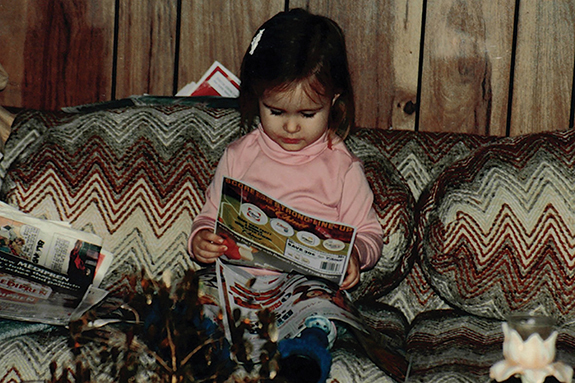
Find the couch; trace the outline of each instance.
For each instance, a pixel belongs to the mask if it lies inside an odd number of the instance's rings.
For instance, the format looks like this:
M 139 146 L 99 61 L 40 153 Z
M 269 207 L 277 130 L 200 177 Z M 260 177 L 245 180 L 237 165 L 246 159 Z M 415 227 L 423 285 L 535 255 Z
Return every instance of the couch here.
M 489 367 L 502 358 L 502 324 L 510 313 L 534 311 L 555 317 L 558 330 L 557 359 L 575 366 L 575 335 L 572 318 L 575 310 L 575 132 L 571 130 L 503 138 L 451 133 L 432 133 L 361 128 L 346 141 L 349 148 L 364 161 L 365 171 L 375 195 L 374 205 L 384 232 L 384 250 L 376 268 L 364 273 L 359 287 L 351 293 L 367 322 L 384 335 L 385 347 L 401 351 L 410 366 L 404 378 L 379 368 L 351 334 L 343 332 L 334 345 L 330 382 L 489 382 Z M 206 188 L 225 146 L 242 134 L 236 102 L 225 98 L 180 98 L 141 96 L 103 103 L 73 107 L 54 112 L 24 110 L 17 115 L 0 166 L 1 200 L 38 217 L 68 221 L 73 227 L 102 236 L 105 248 L 116 255 L 104 285 L 113 297 L 122 293 L 128 275 L 144 268 L 158 279 L 166 268 L 181 276 L 186 269 L 197 267 L 186 252 L 186 242 L 193 218 L 201 208 Z M 49 378 L 49 364 L 70 365 L 73 358 L 66 329 L 42 324 L 1 320 L 0 325 L 0 382 L 38 381 Z M 110 367 L 94 364 L 95 381 L 114 381 Z M 83 350 L 84 361 L 95 358 L 96 350 Z

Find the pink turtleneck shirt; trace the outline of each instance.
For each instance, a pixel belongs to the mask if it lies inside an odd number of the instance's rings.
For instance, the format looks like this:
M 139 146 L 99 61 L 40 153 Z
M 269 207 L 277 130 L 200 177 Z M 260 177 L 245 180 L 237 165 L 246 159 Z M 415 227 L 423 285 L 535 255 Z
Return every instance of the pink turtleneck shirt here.
M 242 181 L 290 207 L 321 219 L 344 223 L 357 228 L 355 245 L 359 255 L 362 270 L 373 267 L 380 257 L 383 243 L 382 230 L 372 206 L 373 194 L 365 177 L 361 161 L 351 154 L 341 140 L 329 146 L 327 133 L 310 145 L 299 151 L 287 151 L 268 137 L 261 127 L 237 140 L 228 146 L 219 163 L 214 177 L 206 192 L 206 202 L 201 212 L 194 220 L 188 246 L 191 254 L 191 238 L 201 229 L 213 230 L 218 211 L 223 175 Z

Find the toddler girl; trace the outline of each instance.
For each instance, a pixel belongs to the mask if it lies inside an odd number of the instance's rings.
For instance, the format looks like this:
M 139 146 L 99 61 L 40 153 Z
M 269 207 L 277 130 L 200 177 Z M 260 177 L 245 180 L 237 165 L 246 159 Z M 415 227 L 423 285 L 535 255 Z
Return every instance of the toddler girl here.
M 258 128 L 228 146 L 219 163 L 214 177 L 206 193 L 206 202 L 201 213 L 195 218 L 189 242 L 189 250 L 195 260 L 202 263 L 212 263 L 227 250 L 222 237 L 213 233 L 220 198 L 223 176 L 234 178 L 301 212 L 326 220 L 344 223 L 356 227 L 356 237 L 351 257 L 341 289 L 349 289 L 360 281 L 360 271 L 373 267 L 380 257 L 382 246 L 382 230 L 372 206 L 373 195 L 363 171 L 362 163 L 348 151 L 343 141 L 353 126 L 355 109 L 343 33 L 336 23 L 328 18 L 297 9 L 278 14 L 262 25 L 256 33 L 244 57 L 241 70 L 240 111 L 243 125 L 250 128 L 259 120 Z

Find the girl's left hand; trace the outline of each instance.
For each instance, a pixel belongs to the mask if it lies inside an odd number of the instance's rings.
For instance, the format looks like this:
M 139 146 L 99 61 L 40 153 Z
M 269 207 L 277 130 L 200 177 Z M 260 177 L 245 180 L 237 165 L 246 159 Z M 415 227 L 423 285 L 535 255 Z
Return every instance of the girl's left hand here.
M 360 280 L 360 265 L 359 256 L 357 252 L 354 247 L 351 256 L 346 273 L 346 276 L 340 288 L 340 289 L 345 290 L 349 289 L 356 285 Z

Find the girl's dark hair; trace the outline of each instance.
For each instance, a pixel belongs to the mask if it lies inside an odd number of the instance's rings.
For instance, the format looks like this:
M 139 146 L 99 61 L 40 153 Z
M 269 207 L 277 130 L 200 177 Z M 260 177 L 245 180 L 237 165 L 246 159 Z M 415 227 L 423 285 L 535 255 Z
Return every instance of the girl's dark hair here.
M 302 9 L 294 9 L 276 15 L 263 24 L 254 35 L 260 37 L 259 42 L 256 37 L 246 51 L 242 64 L 240 77 L 241 83 L 239 100 L 242 122 L 245 128 L 250 129 L 259 113 L 259 99 L 267 91 L 281 91 L 301 83 L 312 98 L 318 95 L 331 98 L 339 94 L 331 109 L 329 130 L 342 138 L 346 137 L 355 124 L 355 109 L 354 98 L 349 71 L 344 35 L 340 27 L 332 20 L 326 17 L 312 14 Z

